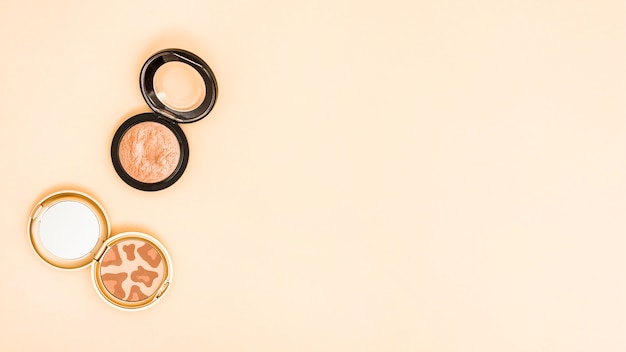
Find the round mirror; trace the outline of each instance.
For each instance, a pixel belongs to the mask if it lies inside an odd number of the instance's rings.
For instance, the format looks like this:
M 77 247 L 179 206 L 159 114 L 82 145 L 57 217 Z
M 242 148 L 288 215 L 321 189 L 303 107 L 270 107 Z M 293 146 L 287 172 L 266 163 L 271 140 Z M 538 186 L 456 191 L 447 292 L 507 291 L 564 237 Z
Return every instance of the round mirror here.
M 168 107 L 173 110 L 188 112 L 197 109 L 205 99 L 206 89 L 202 76 L 191 66 L 186 63 L 178 61 L 172 61 L 166 63 L 157 69 L 155 74 L 153 83 L 155 92 L 159 100 Z
M 108 237 L 110 231 L 107 218 L 101 206 L 92 198 L 82 193 L 73 191 L 64 191 L 50 195 L 36 205 L 29 220 L 29 236 L 35 252 L 46 262 L 59 268 L 72 269 L 82 267 L 92 262 L 96 253 Z
M 40 238 L 43 245 L 50 253 L 62 259 L 78 259 L 90 253 L 96 245 L 98 240 L 100 227 L 96 216 L 92 210 L 84 204 L 74 201 L 64 201 L 56 204 L 47 209 L 41 217 L 40 230 Z

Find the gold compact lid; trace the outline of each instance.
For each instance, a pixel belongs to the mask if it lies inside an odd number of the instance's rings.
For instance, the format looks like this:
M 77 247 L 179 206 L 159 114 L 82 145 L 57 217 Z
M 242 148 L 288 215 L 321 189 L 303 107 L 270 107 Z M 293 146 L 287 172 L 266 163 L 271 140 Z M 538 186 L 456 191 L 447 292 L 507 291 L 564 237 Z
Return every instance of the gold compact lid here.
M 92 266 L 92 278 L 96 289 L 107 302 L 118 308 L 134 310 L 148 307 L 157 302 L 170 286 L 172 277 L 172 267 L 171 260 L 164 246 L 154 238 L 145 234 L 137 232 L 127 232 L 111 236 L 104 244 L 103 249 L 99 251 Z
M 90 264 L 103 244 L 109 236 L 110 230 L 108 218 L 101 205 L 93 198 L 83 193 L 75 191 L 60 191 L 47 196 L 35 206 L 29 218 L 28 228 L 29 238 L 33 248 L 39 257 L 49 264 L 62 269 L 78 269 Z

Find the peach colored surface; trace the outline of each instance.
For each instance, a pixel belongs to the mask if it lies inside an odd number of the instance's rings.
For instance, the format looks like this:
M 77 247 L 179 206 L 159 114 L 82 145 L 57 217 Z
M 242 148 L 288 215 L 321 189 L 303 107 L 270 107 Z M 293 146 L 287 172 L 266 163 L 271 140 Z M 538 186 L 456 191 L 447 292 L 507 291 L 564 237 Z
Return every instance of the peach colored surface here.
M 118 299 L 133 302 L 139 301 L 144 299 L 155 293 L 163 281 L 164 269 L 165 265 L 160 254 L 152 245 L 140 240 L 123 240 L 110 248 L 104 255 L 102 259 L 100 273 L 104 286 L 108 292 Z
M 2 175 L 0 209 L 2 229 L 0 252 L 0 351 L 106 351 L 105 337 L 113 335 L 127 351 L 359 351 L 477 351 L 625 351 L 626 347 L 626 7 L 625 1 L 558 0 L 392 1 L 320 0 L 312 1 L 0 1 L 0 75 Z M 112 233 L 134 230 L 153 234 L 167 247 L 174 264 L 174 283 L 160 304 L 138 313 L 112 309 L 94 293 L 89 270 L 64 272 L 42 264 L 30 248 L 26 234 L 27 217 L 35 201 L 60 188 L 77 188 L 101 200 L 113 222 Z M 151 193 L 134 190 L 116 176 L 108 152 L 116 128 L 132 114 L 149 111 L 138 89 L 139 68 L 151 54 L 166 47 L 180 47 L 196 53 L 212 66 L 221 92 L 210 116 L 192 125 L 183 125 L 191 150 L 188 168 L 179 182 L 165 190 Z M 146 333 L 159 339 L 137 339 Z
M 160 123 L 152 122 L 143 122 L 133 126 L 126 131 L 120 141 L 119 146 L 119 158 L 124 170 L 132 177 L 137 180 L 144 183 L 154 183 L 162 181 L 169 176 L 175 171 L 179 161 L 181 152 L 179 143 L 177 138 L 171 130 Z

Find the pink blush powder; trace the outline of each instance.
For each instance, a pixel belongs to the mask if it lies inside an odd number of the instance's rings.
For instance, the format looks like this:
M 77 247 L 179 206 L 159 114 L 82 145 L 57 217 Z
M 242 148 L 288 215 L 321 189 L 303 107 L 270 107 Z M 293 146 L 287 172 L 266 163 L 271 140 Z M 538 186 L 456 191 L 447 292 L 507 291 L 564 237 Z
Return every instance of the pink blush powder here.
M 162 181 L 172 174 L 175 171 L 180 159 L 180 146 L 176 137 L 171 130 L 159 123 L 150 121 L 140 123 L 128 129 L 121 139 L 119 147 L 119 159 L 123 168 L 127 174 L 138 181 L 145 183 L 154 183 Z

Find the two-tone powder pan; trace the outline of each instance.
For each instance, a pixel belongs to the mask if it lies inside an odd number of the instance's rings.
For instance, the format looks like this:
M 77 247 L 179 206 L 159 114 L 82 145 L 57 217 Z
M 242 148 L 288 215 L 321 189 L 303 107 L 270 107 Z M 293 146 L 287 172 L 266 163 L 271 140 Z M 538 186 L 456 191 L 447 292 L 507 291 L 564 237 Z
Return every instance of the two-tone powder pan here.
M 91 265 L 93 283 L 97 291 L 106 302 L 118 308 L 129 310 L 135 310 L 148 307 L 158 302 L 170 286 L 172 279 L 172 266 L 170 257 L 164 246 L 152 236 L 138 232 L 126 232 L 110 236 L 110 227 L 108 218 L 102 206 L 93 198 L 83 193 L 75 191 L 62 191 L 51 194 L 36 204 L 29 218 L 28 231 L 30 242 L 37 255 L 47 263 L 59 269 L 79 269 Z
M 208 115 L 216 102 L 218 89 L 215 77 L 209 66 L 197 55 L 181 49 L 166 49 L 155 54 L 146 61 L 141 70 L 140 77 L 140 86 L 143 97 L 153 112 L 138 114 L 125 121 L 118 129 L 114 136 L 111 148 L 111 155 L 114 168 L 123 181 L 134 188 L 145 191 L 157 191 L 169 187 L 181 177 L 188 163 L 189 153 L 188 141 L 179 125 L 198 121 Z

